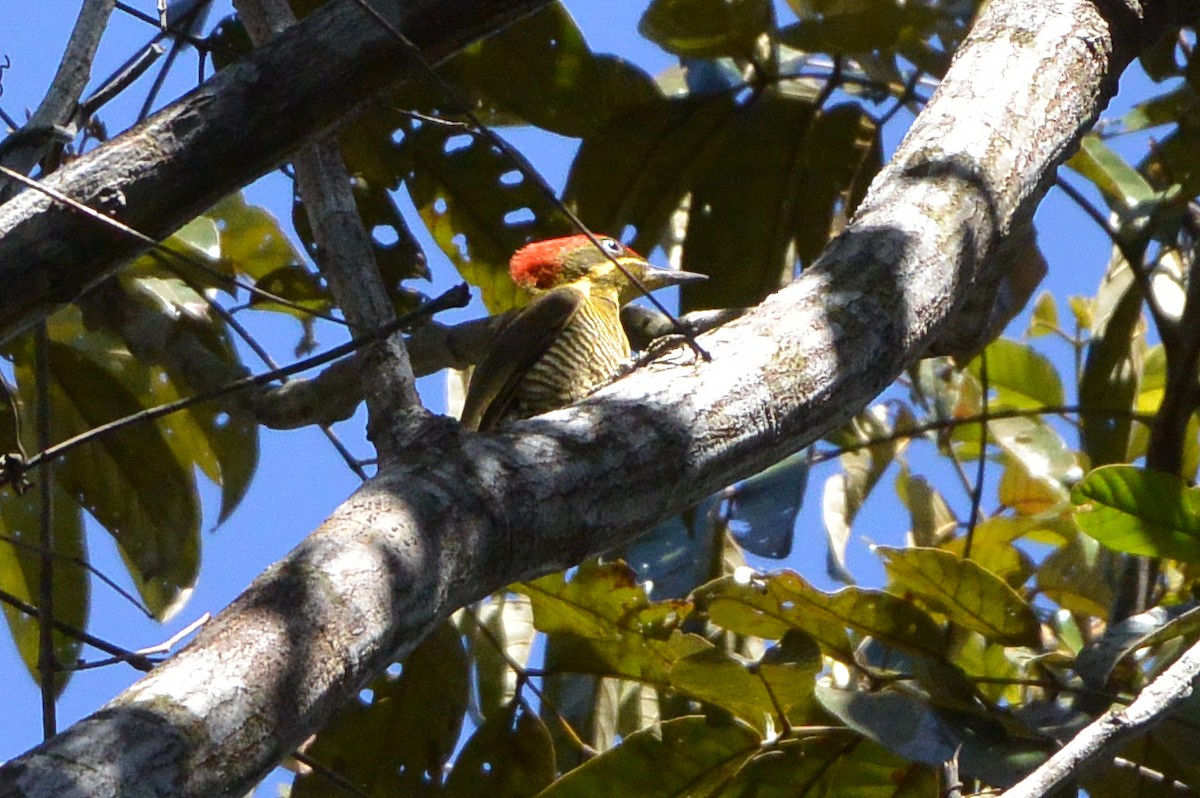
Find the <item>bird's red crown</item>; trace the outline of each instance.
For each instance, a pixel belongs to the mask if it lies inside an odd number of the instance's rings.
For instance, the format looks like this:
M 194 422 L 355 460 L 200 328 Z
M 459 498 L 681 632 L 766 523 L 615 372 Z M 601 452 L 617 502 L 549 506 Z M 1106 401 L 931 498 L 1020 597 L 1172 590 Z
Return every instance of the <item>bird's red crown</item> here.
M 510 275 L 517 284 L 545 290 L 553 286 L 565 264 L 568 253 L 584 248 L 596 247 L 586 235 L 579 234 L 542 241 L 533 242 L 519 249 L 510 259 Z M 625 254 L 637 256 L 630 250 L 623 248 Z

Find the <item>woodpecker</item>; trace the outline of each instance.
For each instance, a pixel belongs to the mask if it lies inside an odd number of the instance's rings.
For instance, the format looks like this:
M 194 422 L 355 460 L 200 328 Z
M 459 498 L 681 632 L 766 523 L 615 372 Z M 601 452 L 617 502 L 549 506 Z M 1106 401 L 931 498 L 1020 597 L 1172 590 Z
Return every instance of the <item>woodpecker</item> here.
M 598 236 L 599 248 L 584 234 L 531 243 L 516 252 L 510 262 L 510 274 L 517 286 L 533 298 L 503 327 L 474 371 L 464 404 L 461 422 L 469 429 L 490 430 L 512 420 L 534 416 L 578 401 L 618 374 L 631 355 L 631 347 L 620 321 L 620 307 L 638 297 L 638 287 L 609 259 L 610 254 L 649 290 L 707 278 L 701 274 L 657 268 L 615 239 Z

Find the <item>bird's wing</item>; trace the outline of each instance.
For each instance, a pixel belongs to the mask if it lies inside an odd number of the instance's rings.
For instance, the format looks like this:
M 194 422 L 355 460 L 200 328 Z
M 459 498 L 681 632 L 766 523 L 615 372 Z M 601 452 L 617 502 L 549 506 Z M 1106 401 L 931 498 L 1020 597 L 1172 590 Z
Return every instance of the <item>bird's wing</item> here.
M 520 382 L 533 366 L 547 351 L 578 310 L 585 297 L 575 288 L 564 286 L 552 290 L 536 298 L 499 331 L 482 361 L 477 365 L 469 386 L 462 414 L 462 424 L 470 429 L 486 430 L 494 428 L 506 415 L 516 396 Z

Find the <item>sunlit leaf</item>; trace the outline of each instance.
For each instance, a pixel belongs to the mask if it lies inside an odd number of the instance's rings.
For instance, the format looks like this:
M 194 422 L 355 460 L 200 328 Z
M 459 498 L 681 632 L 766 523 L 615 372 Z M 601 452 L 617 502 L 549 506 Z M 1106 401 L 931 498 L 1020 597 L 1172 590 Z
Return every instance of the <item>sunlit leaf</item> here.
M 788 711 L 811 696 L 816 675 L 823 666 L 819 649 L 807 635 L 789 631 L 779 645 L 769 650 L 760 662 L 744 662 L 719 649 L 714 648 L 695 653 L 676 662 L 671 669 L 671 683 L 689 696 L 720 706 L 761 731 L 766 731 L 766 719 Z
M 1058 314 L 1054 295 L 1047 291 L 1043 291 L 1035 302 L 1027 333 L 1031 337 L 1040 337 L 1060 330 Z
M 931 609 L 943 614 L 953 623 L 978 632 L 991 640 L 1007 644 L 1035 646 L 1039 643 L 1040 627 L 1032 608 L 1004 580 L 970 560 L 965 560 L 940 549 L 876 547 L 875 551 L 882 557 L 895 590 L 916 596 Z
M 1076 506 L 1076 520 L 1081 529 L 1107 546 L 1121 552 L 1158 557 L 1167 557 L 1195 562 L 1200 560 L 1200 488 L 1192 488 L 1175 475 L 1129 466 L 1114 465 L 1095 469 L 1073 489 L 1071 497 Z
M 1089 133 L 1080 141 L 1080 150 L 1066 163 L 1073 169 L 1093 182 L 1100 190 L 1113 207 L 1126 213 L 1140 208 L 1142 213 L 1146 213 L 1146 207 L 1156 199 L 1157 193 L 1142 175 L 1113 150 L 1095 133 Z
M 690 604 L 676 600 L 651 603 L 642 587 L 633 580 L 632 572 L 622 562 L 602 566 L 582 565 L 569 583 L 560 573 L 514 587 L 531 598 L 534 611 L 534 622 L 539 630 L 555 635 L 557 669 L 598 675 L 615 676 L 666 685 L 670 666 L 679 658 L 709 647 L 709 643 L 696 635 L 683 633 L 679 627 Z
M 1064 402 L 1064 393 L 1062 384 L 1056 369 L 1049 359 L 1025 344 L 1005 338 L 1000 338 L 990 344 L 984 354 L 987 359 L 988 387 L 997 393 L 995 401 L 998 406 L 1023 409 L 1061 406 Z M 981 364 L 977 358 L 969 367 L 978 378 L 981 374 Z
M 943 653 L 945 642 L 936 623 L 922 610 L 899 596 L 887 592 L 851 587 L 828 593 L 817 590 L 795 573 L 785 571 L 744 584 L 732 578 L 715 581 L 698 590 L 695 595 L 697 606 L 704 609 L 714 623 L 730 631 L 778 640 L 790 630 L 800 630 L 817 641 L 828 655 L 851 662 L 854 658 L 844 631 L 848 628 L 875 637 L 890 646 L 936 657 Z
M 113 535 L 144 601 L 157 616 L 164 619 L 178 610 L 189 595 L 199 567 L 200 506 L 190 461 L 178 454 L 167 439 L 167 426 L 153 421 L 131 424 L 65 454 L 58 473 L 63 487 Z M 63 440 L 110 421 L 136 413 L 150 403 L 152 373 L 133 358 L 119 343 L 98 333 L 80 335 L 78 317 L 68 310 L 56 316 L 50 327 L 50 386 L 52 440 Z M 33 402 L 33 364 L 25 351 L 16 357 L 16 372 L 26 406 Z
M 9 488 L 0 493 L 0 590 L 34 608 L 41 608 L 42 528 L 40 521 L 40 493 L 42 480 L 49 480 L 51 495 L 49 526 L 53 541 L 51 597 L 54 619 L 80 630 L 86 629 L 89 614 L 90 576 L 84 567 L 86 551 L 82 514 L 77 504 L 69 498 L 48 469 L 30 475 L 39 483 L 21 496 L 14 495 Z M 40 621 L 24 614 L 8 603 L 4 603 L 3 610 L 16 647 L 31 677 L 41 684 Z M 82 647 L 81 641 L 56 630 L 53 634 L 54 662 L 60 669 L 54 672 L 51 692 L 57 696 L 68 682 Z

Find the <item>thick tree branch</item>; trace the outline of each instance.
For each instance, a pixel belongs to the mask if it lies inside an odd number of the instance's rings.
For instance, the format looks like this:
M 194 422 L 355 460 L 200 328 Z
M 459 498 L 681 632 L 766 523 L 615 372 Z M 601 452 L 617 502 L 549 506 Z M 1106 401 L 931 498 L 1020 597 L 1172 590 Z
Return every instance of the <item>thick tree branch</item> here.
M 1117 76 L 1141 42 L 1157 33 L 1146 19 L 1126 15 L 1115 23 L 1085 0 L 993 0 L 961 50 L 947 78 L 847 228 L 817 265 L 748 314 L 701 337 L 712 363 L 695 362 L 685 349 L 618 382 L 575 407 L 520 423 L 494 435 L 469 434 L 447 419 L 431 420 L 420 439 L 391 460 L 286 559 L 270 569 L 181 652 L 88 719 L 0 769 L 0 795 L 115 795 L 119 794 L 240 795 L 392 659 L 411 650 L 425 632 L 455 609 L 512 581 L 553 571 L 619 544 L 712 491 L 788 455 L 849 418 L 919 355 L 987 269 L 993 268 L 1006 235 L 1021 228 L 1052 181 L 1054 172 L 1113 93 Z M 1147 10 L 1160 13 L 1167 4 L 1145 3 Z
M 221 198 L 282 162 L 289 152 L 316 135 L 331 129 L 374 95 L 407 78 L 423 75 L 400 45 L 351 0 L 333 0 L 241 62 L 220 71 L 212 79 L 151 118 L 51 175 L 46 183 L 154 238 L 162 239 Z M 4 341 L 106 277 L 145 247 L 30 190 L 0 206 L 0 333 Z M 403 3 L 382 3 L 381 12 L 417 45 L 426 61 L 437 64 L 469 43 L 546 4 L 549 0 L 415 0 Z

